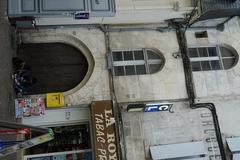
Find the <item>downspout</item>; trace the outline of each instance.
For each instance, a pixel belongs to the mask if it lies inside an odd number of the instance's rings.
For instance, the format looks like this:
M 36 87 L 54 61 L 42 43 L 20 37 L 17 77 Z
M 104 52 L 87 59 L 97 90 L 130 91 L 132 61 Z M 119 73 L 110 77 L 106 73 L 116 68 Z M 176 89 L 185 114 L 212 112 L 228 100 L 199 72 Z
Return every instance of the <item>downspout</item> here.
M 193 84 L 193 78 L 191 66 L 190 60 L 188 54 L 188 50 L 187 43 L 185 35 L 185 31 L 183 30 L 183 26 L 181 24 L 173 22 L 173 24 L 171 25 L 175 26 L 176 32 L 176 34 L 180 50 L 183 64 L 184 71 L 185 77 L 185 81 L 188 97 L 190 105 L 191 107 L 194 104 L 195 96 Z
M 176 33 L 182 58 L 184 70 L 186 87 L 188 96 L 188 99 L 190 104 L 190 108 L 194 109 L 205 108 L 210 110 L 213 118 L 214 127 L 217 140 L 220 151 L 221 156 L 222 160 L 226 160 L 226 156 L 223 143 L 222 138 L 221 132 L 215 106 L 213 103 L 202 103 L 196 104 L 194 103 L 195 99 L 194 86 L 193 81 L 193 77 L 192 73 L 191 64 L 189 56 L 187 44 L 184 27 L 183 26 L 181 23 L 171 22 L 172 24 L 176 29 Z
M 211 112 L 214 124 L 215 132 L 217 140 L 219 147 L 222 160 L 226 160 L 226 156 L 223 143 L 222 138 L 221 132 L 219 124 L 218 117 L 216 111 L 215 105 L 212 103 L 201 103 L 197 104 L 194 104 L 190 107 L 193 109 L 206 108 L 210 110 Z
M 124 144 L 125 140 L 122 140 L 123 138 L 124 137 L 122 132 L 120 131 L 123 131 L 123 127 L 122 123 L 120 110 L 118 106 L 117 98 L 116 98 L 114 86 L 113 77 L 112 73 L 110 69 L 108 69 L 109 73 L 109 82 L 110 94 L 113 104 L 113 109 L 115 120 L 115 132 L 117 148 L 117 155 L 118 159 L 122 160 L 126 160 L 126 154 L 123 153 L 126 149 Z M 104 34 L 105 39 L 106 55 L 106 59 L 108 59 L 107 53 L 108 54 L 110 54 L 111 51 L 110 44 L 109 32 L 107 32 L 108 28 L 108 26 L 106 25 L 104 26 L 100 26 L 99 28 Z

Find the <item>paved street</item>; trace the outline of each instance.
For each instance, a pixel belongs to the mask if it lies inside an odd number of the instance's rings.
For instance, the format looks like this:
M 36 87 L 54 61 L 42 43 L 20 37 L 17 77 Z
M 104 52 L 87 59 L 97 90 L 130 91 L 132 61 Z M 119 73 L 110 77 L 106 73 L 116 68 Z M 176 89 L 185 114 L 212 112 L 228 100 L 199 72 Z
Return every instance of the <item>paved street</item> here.
M 6 17 L 7 0 L 1 0 L 0 3 L 0 106 L 1 112 L 0 119 L 5 120 L 11 121 L 14 120 L 14 116 L 13 97 L 13 93 L 11 77 L 11 60 L 12 56 L 14 53 L 14 51 L 11 46 L 11 31 L 8 23 Z
M 11 60 L 12 57 L 15 53 L 13 47 L 12 49 L 11 30 L 8 23 L 8 22 L 6 18 L 7 0 L 1 0 L 0 3 L 0 114 L 0 120 L 11 121 L 15 121 L 14 114 L 15 112 L 13 102 L 13 90 L 11 76 L 11 71 L 12 67 Z M 12 140 L 16 138 L 16 134 L 12 134 L 0 133 L 0 140 Z M 3 160 L 16 160 L 16 158 L 15 154 L 3 158 L 5 159 Z

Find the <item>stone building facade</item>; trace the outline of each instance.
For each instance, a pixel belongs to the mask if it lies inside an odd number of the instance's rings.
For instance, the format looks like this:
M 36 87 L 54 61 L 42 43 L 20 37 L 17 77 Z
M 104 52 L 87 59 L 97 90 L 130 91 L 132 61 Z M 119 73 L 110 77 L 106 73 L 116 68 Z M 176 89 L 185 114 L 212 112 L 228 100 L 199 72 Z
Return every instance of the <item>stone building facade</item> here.
M 35 24 L 38 29 L 18 32 L 19 42 L 24 43 L 65 43 L 74 47 L 81 51 L 87 59 L 89 66 L 86 76 L 81 83 L 71 90 L 64 92 L 66 107 L 77 106 L 89 106 L 92 101 L 113 100 L 116 112 L 120 118 L 116 119 L 118 123 L 119 149 L 119 158 L 127 160 L 140 160 L 151 159 L 153 155 L 149 150 L 153 146 L 187 143 L 202 141 L 206 149 L 205 159 L 221 159 L 221 153 L 215 132 L 214 124 L 210 110 L 206 109 L 191 109 L 186 82 L 186 76 L 178 39 L 175 28 L 169 27 L 167 20 L 174 18 L 184 18 L 184 13 L 190 13 L 194 7 L 190 1 L 186 0 L 174 2 L 167 1 L 161 2 L 152 0 L 150 4 L 145 1 L 116 0 L 116 15 L 112 17 L 93 17 L 87 20 L 78 21 L 68 17 L 61 18 L 57 17 L 39 17 L 35 19 Z M 240 46 L 239 40 L 240 34 L 240 20 L 237 16 L 227 20 L 214 19 L 217 21 L 204 22 L 189 28 L 185 33 L 188 48 L 193 48 L 198 55 L 192 57 L 189 49 L 190 60 L 193 79 L 193 87 L 195 96 L 194 103 L 214 103 L 217 113 L 226 155 L 229 160 L 231 155 L 226 142 L 226 138 L 240 137 L 239 121 L 240 89 L 239 81 L 240 75 L 240 64 L 239 60 Z M 127 112 L 128 104 L 148 104 L 150 103 L 172 103 L 172 112 Z M 225 27 L 221 31 L 215 26 L 218 20 Z M 232 56 L 226 56 L 230 62 L 223 58 L 226 51 Z M 204 37 L 197 37 L 196 33 L 205 33 Z M 220 47 L 228 48 L 225 52 Z M 199 48 L 205 49 L 201 54 Z M 208 24 L 213 24 L 214 28 Z

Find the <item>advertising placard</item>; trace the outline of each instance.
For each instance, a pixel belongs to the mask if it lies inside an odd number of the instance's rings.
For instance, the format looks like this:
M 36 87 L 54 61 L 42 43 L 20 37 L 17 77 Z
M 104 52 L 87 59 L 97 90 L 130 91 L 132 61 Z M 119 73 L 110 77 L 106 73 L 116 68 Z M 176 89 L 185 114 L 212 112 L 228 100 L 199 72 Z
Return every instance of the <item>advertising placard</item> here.
M 95 101 L 97 102 L 92 102 L 91 108 L 92 122 L 93 131 L 93 135 L 94 147 L 93 145 L 96 160 L 117 160 L 117 147 L 116 143 L 115 126 L 115 122 L 113 112 L 112 102 L 110 101 Z

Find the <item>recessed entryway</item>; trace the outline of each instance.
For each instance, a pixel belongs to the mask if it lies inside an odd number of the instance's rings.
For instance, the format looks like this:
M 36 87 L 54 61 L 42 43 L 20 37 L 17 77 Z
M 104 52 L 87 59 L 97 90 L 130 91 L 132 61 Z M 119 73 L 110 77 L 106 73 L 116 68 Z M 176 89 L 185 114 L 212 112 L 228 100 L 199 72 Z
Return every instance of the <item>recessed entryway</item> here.
M 42 94 L 52 92 L 64 92 L 72 89 L 78 85 L 83 80 L 87 73 L 88 69 L 88 62 L 87 60 L 81 51 L 70 45 L 62 43 L 29 43 L 25 44 L 18 44 L 18 51 L 17 56 L 24 61 L 31 67 L 32 71 L 32 76 L 37 79 L 37 83 L 32 86 L 29 90 L 27 94 Z

